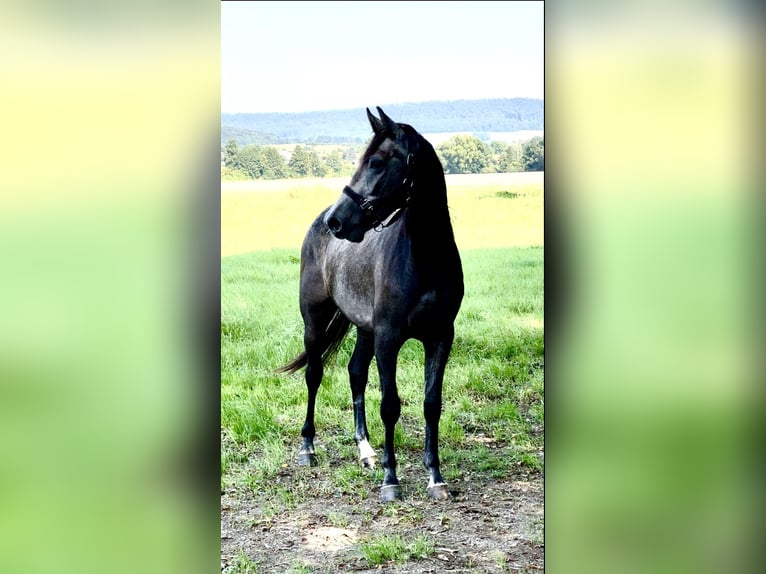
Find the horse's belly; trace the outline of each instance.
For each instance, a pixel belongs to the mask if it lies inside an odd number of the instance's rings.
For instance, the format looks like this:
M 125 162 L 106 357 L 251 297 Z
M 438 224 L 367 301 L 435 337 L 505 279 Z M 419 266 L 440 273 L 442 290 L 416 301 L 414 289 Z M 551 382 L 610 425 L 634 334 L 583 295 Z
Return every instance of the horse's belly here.
M 364 330 L 371 331 L 373 328 L 373 317 L 372 308 L 364 305 L 354 304 L 353 300 L 351 302 L 342 300 L 340 301 L 336 300 L 336 303 L 343 315 L 351 321 L 356 326 Z

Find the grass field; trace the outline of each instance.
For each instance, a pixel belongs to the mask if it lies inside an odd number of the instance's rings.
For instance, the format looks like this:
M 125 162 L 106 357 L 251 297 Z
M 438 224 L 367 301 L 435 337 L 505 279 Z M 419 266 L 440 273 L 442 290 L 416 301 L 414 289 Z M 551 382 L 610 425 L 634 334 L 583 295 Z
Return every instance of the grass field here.
M 323 179 L 296 179 L 292 180 L 228 182 L 222 184 L 221 231 L 221 255 L 226 256 L 275 248 L 298 248 L 308 226 L 320 210 L 336 201 L 349 178 L 327 178 Z M 543 245 L 543 177 L 541 171 L 509 174 L 466 175 L 447 175 L 450 210 L 458 246 L 461 251 L 470 249 Z
M 405 500 L 379 512 L 377 498 L 383 472 L 360 469 L 352 436 L 353 420 L 346 367 L 353 345 L 353 330 L 327 368 L 316 406 L 318 468 L 297 470 L 293 464 L 305 412 L 305 385 L 302 372 L 291 376 L 274 374 L 274 369 L 302 351 L 302 325 L 298 308 L 299 247 L 307 226 L 319 210 L 336 199 L 343 184 L 332 180 L 296 180 L 284 182 L 241 182 L 239 187 L 230 183 L 222 192 L 221 333 L 221 481 L 226 500 L 223 522 L 234 531 L 248 521 L 250 526 L 221 551 L 228 571 L 337 571 L 342 564 L 353 564 L 355 569 L 391 564 L 409 573 L 440 565 L 438 543 L 421 528 L 431 519 L 449 520 L 448 512 L 460 512 L 459 504 L 447 511 L 426 503 L 426 474 L 420 461 L 423 447 L 423 359 L 421 344 L 410 340 L 400 353 L 398 379 L 403 408 L 395 436 Z M 542 180 L 530 173 L 448 178 L 451 213 L 464 266 L 466 293 L 456 324 L 456 340 L 446 373 L 440 441 L 443 475 L 467 501 L 473 488 L 502 490 L 519 481 L 540 481 L 542 469 L 544 403 Z M 256 548 L 272 539 L 252 533 L 253 524 L 271 528 L 290 517 L 284 528 L 294 527 L 306 537 L 306 516 L 313 516 L 318 527 L 344 532 L 350 543 L 330 556 L 310 552 L 283 555 L 280 570 L 275 555 Z M 384 434 L 378 411 L 380 401 L 376 369 L 372 365 L 367 395 L 368 422 L 372 446 L 380 451 Z M 470 557 L 469 571 L 505 571 L 513 556 L 500 548 Z M 518 535 L 534 548 L 541 546 L 541 517 L 533 512 Z M 397 525 L 376 533 L 375 527 L 393 522 Z M 506 527 L 497 529 L 497 536 L 508 535 Z M 454 546 L 462 544 L 455 530 Z M 490 537 L 489 530 L 476 535 Z

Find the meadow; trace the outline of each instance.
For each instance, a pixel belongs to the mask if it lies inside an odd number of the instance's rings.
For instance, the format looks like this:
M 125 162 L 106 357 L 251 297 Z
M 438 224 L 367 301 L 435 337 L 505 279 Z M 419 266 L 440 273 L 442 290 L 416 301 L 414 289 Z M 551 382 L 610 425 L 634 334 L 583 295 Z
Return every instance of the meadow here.
M 346 179 L 229 182 L 221 185 L 221 428 L 222 570 L 229 572 L 328 572 L 385 568 L 398 572 L 425 572 L 449 566 L 477 572 L 511 571 L 542 567 L 542 492 L 544 408 L 543 225 L 543 182 L 541 173 L 447 176 L 450 210 L 464 267 L 466 294 L 456 324 L 456 339 L 446 373 L 440 438 L 442 471 L 454 497 L 447 505 L 430 502 L 425 492 L 427 477 L 421 462 L 424 434 L 422 344 L 410 340 L 400 353 L 398 379 L 403 408 L 395 436 L 404 501 L 382 506 L 377 500 L 383 471 L 361 469 L 352 435 L 353 419 L 346 366 L 353 347 L 353 329 L 326 368 L 316 407 L 318 467 L 309 469 L 294 466 L 305 409 L 305 385 L 302 372 L 290 376 L 273 372 L 302 350 L 302 324 L 298 307 L 299 249 L 306 228 L 320 210 L 337 199 Z M 368 424 L 373 448 L 381 450 L 383 433 L 378 411 L 380 401 L 377 376 L 373 361 L 367 395 Z M 474 520 L 483 511 L 484 522 Z

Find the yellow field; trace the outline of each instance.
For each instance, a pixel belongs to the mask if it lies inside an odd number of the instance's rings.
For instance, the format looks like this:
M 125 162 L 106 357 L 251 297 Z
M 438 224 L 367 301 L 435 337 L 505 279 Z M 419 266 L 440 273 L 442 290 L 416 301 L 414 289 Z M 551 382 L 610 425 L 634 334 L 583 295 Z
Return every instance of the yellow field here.
M 298 248 L 309 225 L 322 209 L 336 201 L 349 178 L 266 180 L 221 183 L 221 255 L 225 256 L 280 247 L 287 248 Z M 543 245 L 543 214 L 544 187 L 542 171 L 509 174 L 447 175 L 448 198 L 457 245 L 462 250 L 478 248 Z M 519 194 L 513 199 L 495 196 L 502 191 Z

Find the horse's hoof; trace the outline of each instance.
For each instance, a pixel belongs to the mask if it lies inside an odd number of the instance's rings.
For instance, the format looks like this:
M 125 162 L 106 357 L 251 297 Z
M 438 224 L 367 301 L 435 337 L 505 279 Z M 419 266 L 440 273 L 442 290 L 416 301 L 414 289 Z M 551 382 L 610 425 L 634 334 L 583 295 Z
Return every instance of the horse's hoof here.
M 315 454 L 308 452 L 299 452 L 296 459 L 299 466 L 306 466 L 313 467 L 319 465 Z
M 403 499 L 402 498 L 401 488 L 400 485 L 382 485 L 381 490 L 380 498 L 381 502 L 390 502 Z
M 360 463 L 363 468 L 366 468 L 374 470 L 377 461 L 376 457 L 367 457 L 360 459 Z
M 449 500 L 451 497 L 446 483 L 442 483 L 430 485 L 427 489 L 427 491 L 432 500 Z

